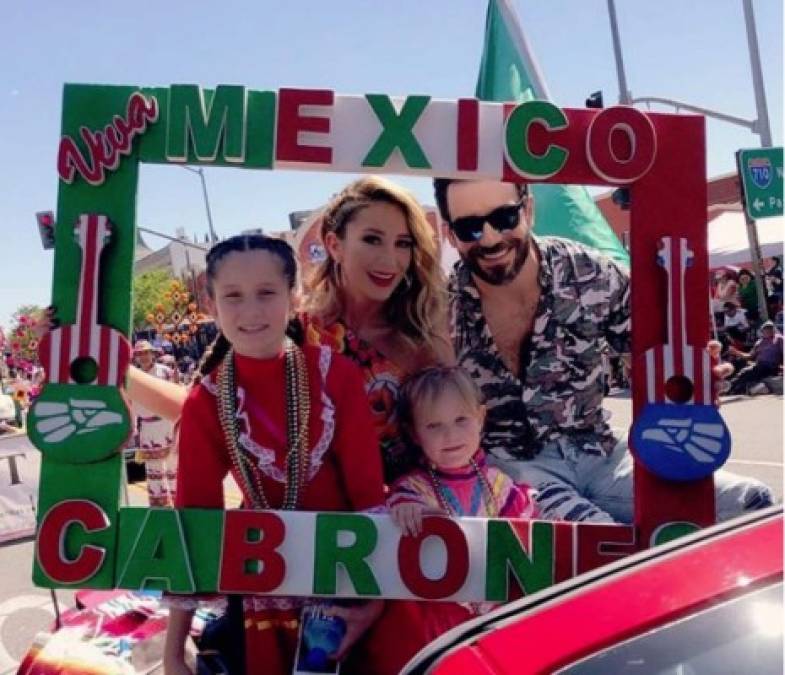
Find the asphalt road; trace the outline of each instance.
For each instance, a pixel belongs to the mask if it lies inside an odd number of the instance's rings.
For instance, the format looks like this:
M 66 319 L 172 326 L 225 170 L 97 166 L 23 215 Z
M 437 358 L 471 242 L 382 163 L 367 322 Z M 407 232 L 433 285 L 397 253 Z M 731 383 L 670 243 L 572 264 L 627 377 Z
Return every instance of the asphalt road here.
M 33 551 L 32 540 L 0 546 L 0 675 L 16 672 L 17 663 L 27 650 L 37 633 L 50 629 L 55 616 L 49 590 L 34 588 L 30 580 Z M 780 501 L 783 493 L 783 401 L 781 396 L 769 396 L 724 398 L 721 411 L 733 436 L 733 450 L 727 468 L 737 473 L 758 478 L 773 487 Z M 606 406 L 612 414 L 610 422 L 613 426 L 628 426 L 631 418 L 631 403 L 628 393 L 615 393 L 607 399 Z M 144 491 L 136 484 L 130 488 L 131 504 L 144 504 Z M 73 605 L 73 592 L 58 591 L 57 596 L 62 609 Z

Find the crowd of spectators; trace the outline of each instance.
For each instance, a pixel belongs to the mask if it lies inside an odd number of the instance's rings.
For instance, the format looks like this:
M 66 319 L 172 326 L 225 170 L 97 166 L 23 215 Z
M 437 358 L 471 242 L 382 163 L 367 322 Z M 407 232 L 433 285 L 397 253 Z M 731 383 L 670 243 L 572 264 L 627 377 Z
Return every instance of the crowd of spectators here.
M 722 365 L 727 376 L 724 386 L 724 394 L 741 394 L 782 393 L 783 340 L 782 336 L 783 322 L 782 300 L 783 274 L 780 259 L 774 256 L 763 276 L 763 283 L 767 313 L 770 318 L 765 320 L 760 311 L 757 286 L 754 274 L 748 269 L 725 269 L 717 276 L 712 292 L 712 310 L 717 341 L 712 349 L 714 359 Z

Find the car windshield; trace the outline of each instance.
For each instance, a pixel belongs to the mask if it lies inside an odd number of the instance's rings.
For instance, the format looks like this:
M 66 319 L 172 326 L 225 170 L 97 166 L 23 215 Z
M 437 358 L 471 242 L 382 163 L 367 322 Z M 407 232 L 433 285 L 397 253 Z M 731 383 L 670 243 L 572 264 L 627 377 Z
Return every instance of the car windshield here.
M 692 675 L 726 673 L 783 673 L 783 584 L 779 583 L 718 605 L 661 627 L 600 652 L 557 672 L 561 674 L 577 675 L 643 673 L 647 675 Z

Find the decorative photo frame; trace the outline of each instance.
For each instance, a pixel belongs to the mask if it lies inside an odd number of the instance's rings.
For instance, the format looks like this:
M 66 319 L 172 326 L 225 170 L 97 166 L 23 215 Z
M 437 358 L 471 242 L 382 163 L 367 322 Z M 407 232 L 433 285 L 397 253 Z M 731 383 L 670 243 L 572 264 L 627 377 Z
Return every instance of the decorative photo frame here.
M 42 453 L 34 581 L 43 587 L 156 588 L 178 593 L 230 592 L 499 601 L 516 592 L 529 593 L 637 550 L 714 521 L 713 473 L 728 457 L 731 439 L 713 403 L 711 365 L 704 348 L 709 336 L 704 119 L 698 116 L 645 113 L 630 107 L 563 110 L 546 101 L 505 104 L 466 99 L 438 101 L 427 96 L 339 95 L 329 90 L 291 89 L 258 92 L 239 85 L 146 87 L 69 84 L 64 87 L 52 296 L 62 325 L 43 340 L 39 351 L 49 378 L 29 417 L 30 437 Z M 120 508 L 122 456 L 118 450 L 130 431 L 129 413 L 120 389 L 128 366 L 137 183 L 140 163 L 376 173 L 627 187 L 631 205 L 633 424 L 630 440 L 635 457 L 635 525 L 617 526 L 427 517 L 422 536 L 402 538 L 386 515 Z M 676 438 L 682 425 L 702 425 L 711 453 Z

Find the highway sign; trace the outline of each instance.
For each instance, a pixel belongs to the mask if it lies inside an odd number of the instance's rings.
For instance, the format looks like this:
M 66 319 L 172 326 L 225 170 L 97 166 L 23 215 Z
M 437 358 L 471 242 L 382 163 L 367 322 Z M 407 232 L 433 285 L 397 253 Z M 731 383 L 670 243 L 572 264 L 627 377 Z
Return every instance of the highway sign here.
M 783 147 L 777 148 L 761 148 L 740 150 L 736 153 L 738 168 L 747 215 L 752 220 L 783 215 Z

